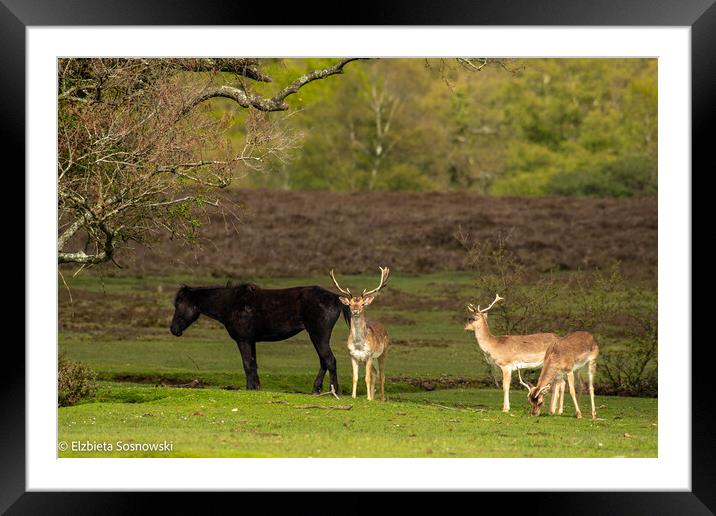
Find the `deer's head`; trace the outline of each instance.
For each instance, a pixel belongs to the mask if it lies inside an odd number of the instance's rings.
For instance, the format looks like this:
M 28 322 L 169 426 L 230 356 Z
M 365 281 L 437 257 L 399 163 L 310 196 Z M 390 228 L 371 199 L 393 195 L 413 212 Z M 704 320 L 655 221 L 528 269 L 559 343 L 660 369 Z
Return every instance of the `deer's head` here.
M 379 267 L 381 274 L 380 282 L 378 287 L 369 291 L 364 289 L 362 294 L 356 296 L 351 293 L 349 289 L 340 287 L 335 277 L 332 269 L 330 275 L 336 287 L 342 294 L 339 298 L 342 303 L 350 308 L 352 317 L 360 318 L 366 306 L 371 304 L 381 289 L 386 286 L 390 270 L 386 267 Z
M 481 309 L 479 305 L 476 307 L 472 304 L 467 304 L 467 309 L 469 313 L 469 318 L 464 327 L 465 330 L 473 331 L 482 329 L 487 327 L 487 319 L 488 317 L 487 312 L 498 302 L 505 299 L 496 294 L 494 301 L 485 309 Z
M 541 412 L 541 408 L 544 402 L 545 395 L 549 392 L 551 385 L 549 384 L 542 387 L 535 386 L 523 380 L 519 368 L 518 370 L 519 382 L 526 388 L 528 389 L 528 401 L 531 407 L 531 416 L 539 416 Z

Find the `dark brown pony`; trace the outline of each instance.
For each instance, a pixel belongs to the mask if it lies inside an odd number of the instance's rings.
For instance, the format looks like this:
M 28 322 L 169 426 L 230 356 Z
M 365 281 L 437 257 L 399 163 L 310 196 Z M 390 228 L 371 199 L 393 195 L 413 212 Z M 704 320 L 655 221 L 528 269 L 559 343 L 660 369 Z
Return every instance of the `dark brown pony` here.
M 263 289 L 250 283 L 233 286 L 229 283 L 226 287 L 194 287 L 182 286 L 175 296 L 175 311 L 170 329 L 175 336 L 181 336 L 184 331 L 203 314 L 222 323 L 231 337 L 236 341 L 243 360 L 247 389 L 260 389 L 256 357 L 256 342 L 286 340 L 303 330 L 307 331 L 319 357 L 320 368 L 313 386 L 313 393 L 321 393 L 326 370 L 330 373 L 330 381 L 337 393 L 339 389 L 335 358 L 330 347 L 330 339 L 333 327 L 342 313 L 349 325 L 351 312 L 339 300 L 339 295 L 318 286 L 310 286 L 281 289 Z

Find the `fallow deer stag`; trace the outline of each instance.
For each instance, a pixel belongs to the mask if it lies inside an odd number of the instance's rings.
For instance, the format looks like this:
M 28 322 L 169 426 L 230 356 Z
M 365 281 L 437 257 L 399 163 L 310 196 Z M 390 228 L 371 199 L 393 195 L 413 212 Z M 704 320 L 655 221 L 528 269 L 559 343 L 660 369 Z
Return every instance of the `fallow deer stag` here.
M 510 412 L 509 392 L 512 370 L 526 368 L 536 368 L 542 365 L 545 353 L 549 346 L 561 338 L 555 333 L 544 333 L 512 336 L 514 335 L 495 336 L 491 333 L 487 321 L 488 317 L 487 312 L 498 302 L 505 299 L 497 294 L 494 300 L 485 310 L 468 303 L 467 308 L 472 315 L 464 327 L 465 330 L 474 331 L 477 342 L 487 358 L 501 369 L 503 378 L 503 412 Z M 556 388 L 554 396 L 560 392 Z
M 381 400 L 385 401 L 384 385 L 385 381 L 385 361 L 388 344 L 387 332 L 382 324 L 376 321 L 367 319 L 364 313 L 365 307 L 371 304 L 381 289 L 386 286 L 390 270 L 386 267 L 380 267 L 381 275 L 380 283 L 378 287 L 369 291 L 365 290 L 358 296 L 352 295 L 349 289 L 340 287 L 331 269 L 330 275 L 336 287 L 343 295 L 338 298 L 343 304 L 349 307 L 351 313 L 350 326 L 350 331 L 347 344 L 351 357 L 353 374 L 352 397 L 356 399 L 359 362 L 366 362 L 366 372 L 365 379 L 367 391 L 367 400 L 372 401 L 375 395 L 375 384 L 376 376 L 379 376 L 381 385 Z
M 599 354 L 599 347 L 594 337 L 590 332 L 578 331 L 570 334 L 551 345 L 545 353 L 544 364 L 536 387 L 523 381 L 520 374 L 520 383 L 528 389 L 528 400 L 532 408 L 531 412 L 533 416 L 539 416 L 544 399 L 544 395 L 554 382 L 557 386 L 561 382 L 563 392 L 564 376 L 566 376 L 571 396 L 575 406 L 577 419 L 583 417 L 576 397 L 574 382 L 574 371 L 588 364 L 588 377 L 592 419 L 596 419 L 596 413 L 594 395 L 594 376 L 596 369 L 596 361 Z

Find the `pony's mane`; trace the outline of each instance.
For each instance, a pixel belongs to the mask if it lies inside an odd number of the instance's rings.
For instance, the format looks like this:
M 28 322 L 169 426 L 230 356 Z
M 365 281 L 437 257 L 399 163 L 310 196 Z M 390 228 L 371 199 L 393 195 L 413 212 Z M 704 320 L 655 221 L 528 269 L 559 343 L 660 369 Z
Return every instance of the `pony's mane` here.
M 256 284 L 249 282 L 248 283 L 234 284 L 219 285 L 205 286 L 201 286 L 193 287 L 183 284 L 179 288 L 175 297 L 175 302 L 180 294 L 190 292 L 203 292 L 211 290 L 236 289 L 255 289 L 259 287 Z

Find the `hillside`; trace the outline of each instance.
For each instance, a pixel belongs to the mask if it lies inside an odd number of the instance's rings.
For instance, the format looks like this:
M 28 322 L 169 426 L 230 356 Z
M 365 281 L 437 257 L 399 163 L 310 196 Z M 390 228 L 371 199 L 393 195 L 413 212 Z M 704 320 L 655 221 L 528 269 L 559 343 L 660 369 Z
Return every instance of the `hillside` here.
M 256 275 L 285 276 L 324 272 L 333 267 L 343 273 L 360 273 L 386 263 L 396 270 L 419 273 L 465 269 L 465 252 L 454 235 L 461 229 L 472 241 L 496 238 L 500 234 L 509 235 L 509 245 L 533 271 L 542 272 L 550 269 L 569 270 L 607 266 L 619 259 L 626 271 L 653 274 L 657 264 L 657 203 L 655 199 L 517 198 L 496 198 L 467 193 L 349 193 L 254 190 L 236 190 L 230 194 L 240 207 L 240 221 L 213 215 L 202 229 L 203 243 L 195 249 L 166 239 L 150 249 L 142 247 L 124 251 L 118 258 L 122 270 L 111 264 L 93 268 L 92 272 L 107 275 L 145 275 L 188 274 L 244 277 Z

